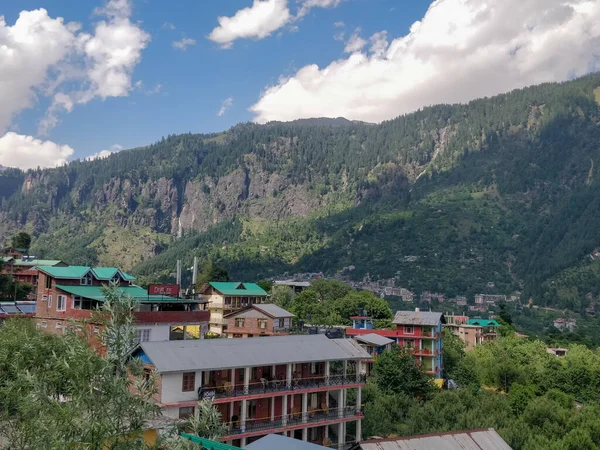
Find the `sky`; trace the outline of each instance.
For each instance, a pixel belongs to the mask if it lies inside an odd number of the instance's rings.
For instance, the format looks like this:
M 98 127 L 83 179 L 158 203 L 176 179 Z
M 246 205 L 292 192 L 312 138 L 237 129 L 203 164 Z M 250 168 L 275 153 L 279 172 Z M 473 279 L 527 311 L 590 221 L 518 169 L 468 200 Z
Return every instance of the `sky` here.
M 340 117 L 378 123 L 432 104 L 462 102 L 542 82 L 567 80 L 600 69 L 600 0 L 87 0 L 5 0 L 0 3 L 0 165 L 20 168 L 53 167 L 77 159 L 104 157 L 118 151 L 150 144 L 169 134 L 220 132 L 240 122 L 263 122 L 312 117 Z

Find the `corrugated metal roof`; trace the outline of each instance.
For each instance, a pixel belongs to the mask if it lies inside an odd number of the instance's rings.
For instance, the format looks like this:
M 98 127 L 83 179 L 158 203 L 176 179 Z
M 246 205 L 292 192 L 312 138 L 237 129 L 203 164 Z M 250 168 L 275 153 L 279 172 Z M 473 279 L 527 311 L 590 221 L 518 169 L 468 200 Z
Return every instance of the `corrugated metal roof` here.
M 267 292 L 262 289 L 261 287 L 254 283 L 230 282 L 210 282 L 209 284 L 216 290 L 224 295 L 233 296 L 268 296 Z
M 249 444 L 244 448 L 247 450 L 320 450 L 327 448 L 322 446 L 308 442 L 276 434 L 270 434 L 259 439 Z
M 166 296 L 156 295 L 150 295 L 149 297 L 147 290 L 137 286 L 122 286 L 118 288 L 119 293 L 129 296 L 142 303 L 171 303 L 175 302 L 190 303 L 190 300 L 184 300 Z M 56 288 L 68 293 L 85 298 L 100 301 L 104 301 L 105 297 L 102 286 L 89 286 L 67 285 L 56 285 Z
M 55 266 L 59 264 L 65 264 L 60 260 L 48 260 L 34 259 L 28 260 L 18 259 L 13 260 L 13 265 L 18 266 Z
M 488 429 L 464 431 L 422 436 L 415 436 L 392 440 L 379 440 L 365 441 L 360 443 L 360 449 L 365 450 L 512 450 L 511 448 L 492 427 Z
M 182 433 L 180 436 L 196 444 L 199 444 L 203 450 L 242 450 L 241 448 L 230 445 L 223 443 L 214 441 L 204 438 L 186 433 Z
M 500 325 L 496 320 L 476 319 L 469 319 L 468 322 L 469 325 L 473 325 L 487 327 L 499 327 Z
M 291 286 L 298 287 L 302 287 L 307 288 L 311 286 L 311 283 L 307 281 L 303 281 L 283 280 L 274 281 L 275 285 Z
M 160 373 L 170 372 L 223 369 L 280 364 L 340 360 L 367 359 L 371 356 L 356 343 L 349 339 L 329 339 L 323 335 L 292 335 L 250 339 L 214 339 L 179 341 L 147 342 L 140 344 L 141 348 Z
M 288 311 L 274 304 L 255 304 L 251 306 L 261 311 L 270 316 L 274 318 L 295 317 L 295 315 Z
M 443 314 L 438 312 L 412 311 L 397 311 L 395 315 L 394 319 L 392 323 L 402 325 L 414 325 L 437 326 L 443 319 Z
M 369 333 L 371 334 L 359 335 L 353 337 L 358 341 L 365 342 L 363 343 L 379 346 L 384 346 L 390 344 L 394 342 L 394 340 L 379 335 L 375 333 Z
M 109 280 L 118 272 L 128 281 L 134 281 L 135 277 L 121 271 L 117 268 L 107 267 L 100 267 L 94 268 L 87 266 L 78 266 L 56 267 L 48 265 L 34 264 L 38 269 L 50 275 L 55 278 L 62 279 L 78 279 L 82 278 L 91 270 L 93 275 L 99 280 Z

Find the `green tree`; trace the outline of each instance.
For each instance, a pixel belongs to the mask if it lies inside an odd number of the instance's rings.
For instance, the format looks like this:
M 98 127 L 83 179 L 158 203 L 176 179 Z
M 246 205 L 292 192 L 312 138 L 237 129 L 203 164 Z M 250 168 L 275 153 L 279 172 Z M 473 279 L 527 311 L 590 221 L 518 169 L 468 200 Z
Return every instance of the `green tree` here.
M 30 237 L 32 236 L 25 232 L 20 232 L 14 236 L 11 240 L 11 245 L 13 248 L 24 249 L 28 251 L 30 247 L 32 238 Z
M 271 293 L 270 302 L 279 306 L 285 309 L 291 308 L 294 297 L 294 292 L 292 288 L 288 286 L 280 285 L 276 285 L 272 287 Z
M 205 264 L 202 270 L 198 275 L 197 282 L 197 288 L 210 282 L 225 282 L 230 281 L 229 273 L 226 269 L 213 263 L 212 260 Z
M 425 398 L 433 392 L 433 386 L 429 377 L 423 373 L 417 364 L 413 355 L 404 351 L 398 346 L 394 346 L 391 350 L 387 350 L 377 357 L 374 364 L 373 374 L 376 382 L 381 391 L 385 393 L 397 394 L 401 394 L 419 398 Z

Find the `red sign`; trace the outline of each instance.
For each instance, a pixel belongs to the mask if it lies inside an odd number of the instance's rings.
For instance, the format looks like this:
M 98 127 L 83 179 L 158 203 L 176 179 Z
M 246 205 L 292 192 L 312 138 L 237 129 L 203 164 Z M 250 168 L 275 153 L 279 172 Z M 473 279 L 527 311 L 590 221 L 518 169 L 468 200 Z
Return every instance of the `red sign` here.
M 148 290 L 149 295 L 161 295 L 177 297 L 179 294 L 179 285 L 149 285 Z

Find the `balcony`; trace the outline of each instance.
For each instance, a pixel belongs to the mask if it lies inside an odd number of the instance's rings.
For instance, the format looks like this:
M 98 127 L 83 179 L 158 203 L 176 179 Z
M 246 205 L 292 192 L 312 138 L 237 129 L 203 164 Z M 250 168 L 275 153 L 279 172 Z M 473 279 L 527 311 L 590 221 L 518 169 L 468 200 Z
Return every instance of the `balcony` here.
M 412 353 L 416 356 L 418 356 L 435 357 L 442 354 L 443 353 L 442 351 L 426 349 L 415 349 Z
M 327 377 L 323 376 L 318 376 L 307 378 L 296 378 L 292 379 L 291 384 L 287 384 L 286 380 L 266 380 L 250 382 L 248 386 L 232 386 L 230 382 L 226 382 L 221 386 L 204 386 L 199 393 L 199 399 L 228 399 L 247 396 L 261 396 L 267 394 L 282 392 L 309 390 L 324 388 L 334 388 L 366 383 L 366 374 L 357 375 L 353 374 L 348 376 L 339 375 L 335 375 Z
M 227 423 L 230 431 L 230 435 L 222 437 L 224 441 L 236 439 L 242 434 L 246 435 L 256 433 L 258 434 L 284 428 L 303 428 L 304 425 L 331 421 L 341 421 L 345 419 L 362 418 L 363 413 L 355 407 L 347 407 L 343 408 L 334 408 L 322 410 L 316 410 L 303 413 L 292 413 L 285 416 L 281 416 L 275 417 L 273 421 L 269 418 L 263 419 L 248 419 L 244 422 L 233 422 Z
M 209 311 L 136 311 L 132 314 L 134 315 L 135 323 L 140 324 L 168 323 L 181 324 L 195 324 L 209 321 L 210 315 Z

